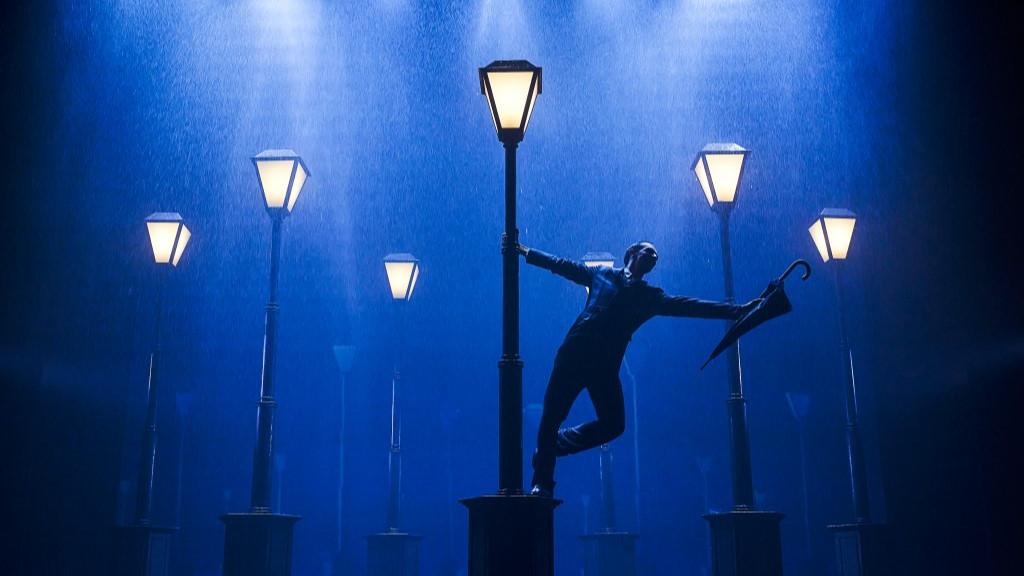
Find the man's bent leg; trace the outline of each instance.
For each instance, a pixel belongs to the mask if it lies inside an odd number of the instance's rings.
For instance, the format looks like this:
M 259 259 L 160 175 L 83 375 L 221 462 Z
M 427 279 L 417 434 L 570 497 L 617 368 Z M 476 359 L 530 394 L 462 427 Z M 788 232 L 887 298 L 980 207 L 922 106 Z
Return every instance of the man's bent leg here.
M 557 357 L 545 394 L 543 409 L 537 437 L 537 447 L 532 460 L 534 470 L 532 484 L 553 491 L 555 459 L 558 452 L 556 446 L 558 435 L 558 428 L 567 416 L 572 405 L 581 390 L 579 380 L 567 367 L 565 362 L 560 362 Z
M 621 385 L 617 379 L 609 380 L 592 381 L 587 387 L 597 416 L 596 420 L 559 431 L 556 443 L 558 457 L 572 454 L 607 443 L 622 434 L 625 428 L 625 412 L 623 395 Z

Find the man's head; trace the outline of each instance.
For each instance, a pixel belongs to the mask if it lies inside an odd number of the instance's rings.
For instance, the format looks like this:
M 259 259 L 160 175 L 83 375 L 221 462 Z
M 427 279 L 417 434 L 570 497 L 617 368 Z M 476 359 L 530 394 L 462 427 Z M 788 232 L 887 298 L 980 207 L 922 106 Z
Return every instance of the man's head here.
M 658 255 L 655 246 L 651 243 L 646 241 L 643 241 L 632 244 L 626 251 L 623 259 L 625 266 L 633 276 L 642 277 L 654 268 L 658 259 Z

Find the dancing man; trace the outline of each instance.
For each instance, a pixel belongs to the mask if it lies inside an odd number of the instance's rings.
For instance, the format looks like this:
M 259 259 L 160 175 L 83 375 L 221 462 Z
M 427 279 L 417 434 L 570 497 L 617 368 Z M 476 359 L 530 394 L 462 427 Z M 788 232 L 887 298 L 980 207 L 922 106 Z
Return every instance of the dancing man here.
M 571 327 L 557 353 L 545 395 L 533 463 L 532 495 L 551 497 L 554 489 L 554 471 L 556 457 L 568 455 L 607 443 L 622 434 L 625 428 L 625 414 L 622 388 L 618 377 L 621 363 L 632 335 L 641 325 L 654 316 L 737 319 L 757 305 L 758 299 L 741 306 L 729 303 L 708 301 L 682 296 L 671 296 L 644 281 L 643 277 L 655 267 L 659 255 L 651 242 L 638 242 L 628 247 L 623 258 L 624 269 L 601 266 L 591 268 L 580 262 L 560 258 L 519 244 L 518 250 L 528 263 L 548 270 L 590 289 L 586 305 Z M 595 420 L 559 430 L 575 400 L 585 387 L 598 416 Z

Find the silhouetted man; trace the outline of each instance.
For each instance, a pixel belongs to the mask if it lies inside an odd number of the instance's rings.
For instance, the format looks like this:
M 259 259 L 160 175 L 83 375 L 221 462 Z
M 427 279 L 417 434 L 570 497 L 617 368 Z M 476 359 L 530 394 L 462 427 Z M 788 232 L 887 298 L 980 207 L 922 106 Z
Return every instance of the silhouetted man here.
M 667 294 L 661 289 L 650 285 L 642 278 L 657 264 L 658 254 L 651 242 L 638 242 L 627 248 L 624 257 L 625 268 L 600 266 L 591 268 L 580 262 L 560 258 L 520 245 L 518 249 L 528 263 L 548 270 L 590 289 L 585 307 L 573 324 L 558 351 L 546 391 L 533 461 L 534 471 L 531 494 L 551 497 L 554 486 L 555 457 L 572 454 L 604 444 L 621 435 L 626 425 L 623 396 L 618 374 L 626 348 L 634 332 L 645 322 L 655 316 L 737 319 L 756 305 L 757 299 L 742 306 Z M 588 391 L 597 415 L 596 420 L 559 430 L 576 398 L 584 388 Z

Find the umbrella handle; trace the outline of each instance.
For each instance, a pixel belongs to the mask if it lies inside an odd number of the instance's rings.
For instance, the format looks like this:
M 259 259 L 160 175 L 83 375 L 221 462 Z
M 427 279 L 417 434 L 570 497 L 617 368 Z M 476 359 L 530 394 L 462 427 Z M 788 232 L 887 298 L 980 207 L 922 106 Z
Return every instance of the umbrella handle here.
M 789 265 L 783 274 L 779 277 L 779 281 L 783 281 L 799 266 L 804 268 L 804 271 L 800 278 L 802 280 L 807 280 L 811 273 L 811 268 L 808 262 L 802 259 L 797 259 Z

